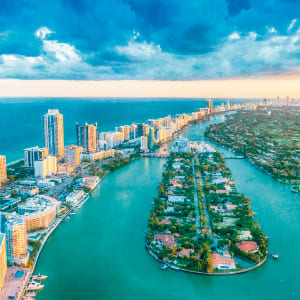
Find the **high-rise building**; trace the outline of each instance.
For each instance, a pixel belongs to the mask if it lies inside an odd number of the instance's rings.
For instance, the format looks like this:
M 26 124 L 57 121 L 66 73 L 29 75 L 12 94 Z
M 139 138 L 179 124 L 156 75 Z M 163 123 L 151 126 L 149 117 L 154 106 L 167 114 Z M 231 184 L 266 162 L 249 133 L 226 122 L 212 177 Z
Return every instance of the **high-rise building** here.
M 93 124 L 91 124 L 79 125 L 77 122 L 76 124 L 77 144 L 78 146 L 83 147 L 83 151 L 86 153 L 95 153 L 97 150 L 97 123 Z
M 4 284 L 4 280 L 7 269 L 7 264 L 6 247 L 6 242 L 5 235 L 4 233 L 0 233 L 0 292 L 3 288 Z
M 137 125 L 136 136 L 137 138 L 145 135 L 146 134 L 145 129 L 145 125 L 144 123 L 140 123 L 138 124 Z
M 230 101 L 231 100 L 227 99 L 227 110 L 230 110 Z
M 65 163 L 74 167 L 79 166 L 81 161 L 80 158 L 80 148 L 79 146 L 71 145 L 66 147 L 65 148 L 64 156 L 65 160 Z
M 213 111 L 213 103 L 212 99 L 207 99 L 205 103 L 205 107 L 208 108 L 208 111 L 210 115 Z
M 7 172 L 6 161 L 6 157 L 2 155 L 0 155 L 0 183 L 2 180 L 6 180 L 7 178 Z
M 24 166 L 27 168 L 33 168 L 34 166 L 34 162 L 40 160 L 44 159 L 48 154 L 48 149 L 46 148 L 40 148 L 37 146 L 25 149 L 24 150 Z
M 1 213 L 1 233 L 5 233 L 7 258 L 8 262 L 26 265 L 28 260 L 27 243 L 27 239 L 26 222 L 21 216 L 14 214 L 5 213 Z
M 155 129 L 152 127 L 149 128 L 148 143 L 148 148 L 151 149 L 152 149 L 155 143 Z
M 52 109 L 54 110 L 49 109 L 47 115 L 46 113 L 43 117 L 44 143 L 44 145 L 48 150 L 49 154 L 61 157 L 64 153 L 64 136 L 63 119 L 63 115 L 59 113 L 60 112 L 56 109 Z
M 148 138 L 146 136 L 142 136 L 140 137 L 140 141 L 141 147 L 139 148 L 143 151 L 146 151 L 148 148 Z
M 45 178 L 47 176 L 57 173 L 57 157 L 55 156 L 50 156 L 50 155 L 45 158 L 41 160 L 37 161 L 34 162 L 34 176 L 37 177 Z

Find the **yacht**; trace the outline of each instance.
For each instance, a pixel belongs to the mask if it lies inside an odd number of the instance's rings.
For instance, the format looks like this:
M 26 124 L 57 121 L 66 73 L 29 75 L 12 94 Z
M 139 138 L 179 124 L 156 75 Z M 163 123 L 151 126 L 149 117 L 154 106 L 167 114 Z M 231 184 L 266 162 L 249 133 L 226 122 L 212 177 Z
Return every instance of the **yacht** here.
M 161 267 L 161 269 L 166 270 L 169 266 L 169 265 L 165 263 L 166 264 L 162 264 Z
M 37 275 L 33 275 L 32 278 L 33 280 L 37 280 L 41 281 L 47 279 L 48 276 L 47 275 L 43 275 L 39 274 Z
M 41 284 L 37 282 L 33 281 L 31 281 L 28 285 L 26 289 L 28 291 L 40 290 L 44 288 L 44 285 Z

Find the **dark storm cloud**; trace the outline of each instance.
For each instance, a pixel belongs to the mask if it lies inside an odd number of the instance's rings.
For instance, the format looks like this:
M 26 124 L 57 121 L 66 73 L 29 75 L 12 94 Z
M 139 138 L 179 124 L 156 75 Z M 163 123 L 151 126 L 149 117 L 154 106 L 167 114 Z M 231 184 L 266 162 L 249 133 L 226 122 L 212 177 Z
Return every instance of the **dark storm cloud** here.
M 282 72 L 298 67 L 299 47 L 299 24 L 297 19 L 300 14 L 300 1 L 272 0 L 190 0 L 184 1 L 180 0 L 104 0 L 100 1 L 90 0 L 18 0 L 12 1 L 0 0 L 0 78 L 33 78 L 132 79 L 189 79 L 223 77 L 255 74 L 267 70 Z M 50 31 L 44 36 L 36 34 L 41 27 Z M 255 55 L 250 51 L 257 51 Z

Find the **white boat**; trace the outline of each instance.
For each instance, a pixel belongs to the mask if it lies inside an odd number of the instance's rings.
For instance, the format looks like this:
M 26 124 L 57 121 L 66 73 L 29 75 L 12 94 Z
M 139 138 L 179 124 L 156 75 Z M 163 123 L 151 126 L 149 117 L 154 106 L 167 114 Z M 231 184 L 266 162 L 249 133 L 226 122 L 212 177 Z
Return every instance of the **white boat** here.
M 275 259 L 279 259 L 279 255 L 274 253 L 273 255 L 272 253 L 272 258 Z
M 70 220 L 70 217 L 68 215 L 65 219 L 66 221 Z
M 166 269 L 170 266 L 169 265 L 165 263 L 166 264 L 162 264 L 161 267 L 161 269 L 165 270 Z
M 37 282 L 33 281 L 31 281 L 28 285 L 26 289 L 28 291 L 40 290 L 44 288 L 44 285 L 41 284 Z
M 34 275 L 33 274 L 32 279 L 35 280 L 41 281 L 47 279 L 48 276 L 47 275 L 43 275 L 39 274 L 38 275 Z

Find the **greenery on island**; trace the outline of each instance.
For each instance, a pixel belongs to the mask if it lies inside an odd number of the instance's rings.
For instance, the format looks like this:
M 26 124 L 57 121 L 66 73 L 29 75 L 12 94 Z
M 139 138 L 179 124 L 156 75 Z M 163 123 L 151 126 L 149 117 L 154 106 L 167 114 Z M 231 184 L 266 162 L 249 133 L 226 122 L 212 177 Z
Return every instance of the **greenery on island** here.
M 158 196 L 154 199 L 152 212 L 148 224 L 149 230 L 146 236 L 147 247 L 159 259 L 179 268 L 202 272 L 215 272 L 212 257 L 212 252 L 219 252 L 227 249 L 232 256 L 236 255 L 259 263 L 267 255 L 267 241 L 257 222 L 253 218 L 253 214 L 249 206 L 251 200 L 244 195 L 237 192 L 234 182 L 222 156 L 218 152 L 209 154 L 172 153 L 166 163 L 161 182 L 158 188 Z M 241 240 L 240 235 L 243 231 L 249 232 L 252 242 L 256 242 L 258 250 L 251 252 L 241 251 L 237 245 Z M 196 221 L 197 210 L 194 200 L 194 191 L 198 197 L 200 224 L 200 231 L 198 232 Z M 184 197 L 184 200 L 175 200 L 171 197 Z M 170 235 L 171 243 L 164 240 Z M 195 163 L 195 175 L 193 171 L 193 163 Z M 243 266 L 237 266 L 236 270 L 240 270 Z M 216 178 L 223 179 L 219 182 Z
M 241 111 L 235 114 L 228 116 L 225 122 L 218 124 L 214 124 L 209 126 L 206 132 L 206 136 L 215 142 L 229 147 L 238 153 L 250 159 L 252 163 L 281 181 L 287 183 L 300 183 L 300 177 L 300 107 L 272 107 L 268 108 L 262 108 L 255 111 Z

